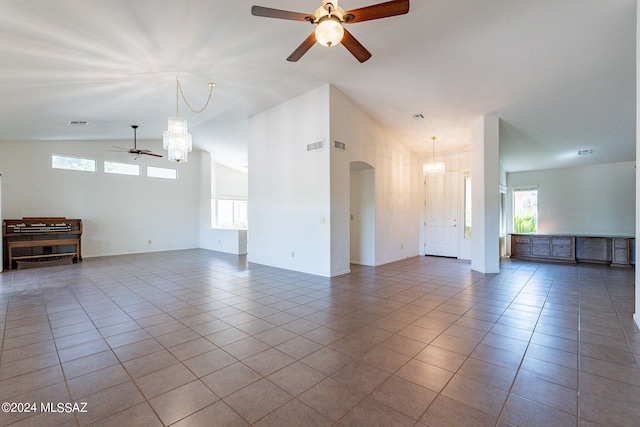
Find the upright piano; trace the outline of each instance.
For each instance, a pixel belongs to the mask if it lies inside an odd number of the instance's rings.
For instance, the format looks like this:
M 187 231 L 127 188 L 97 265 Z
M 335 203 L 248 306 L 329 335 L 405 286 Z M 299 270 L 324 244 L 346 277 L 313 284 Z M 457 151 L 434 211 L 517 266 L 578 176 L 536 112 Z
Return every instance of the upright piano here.
M 3 221 L 3 265 L 5 269 L 24 268 L 75 263 L 82 260 L 81 249 L 82 221 L 78 219 L 69 219 L 62 217 L 26 217 L 21 219 L 7 219 Z

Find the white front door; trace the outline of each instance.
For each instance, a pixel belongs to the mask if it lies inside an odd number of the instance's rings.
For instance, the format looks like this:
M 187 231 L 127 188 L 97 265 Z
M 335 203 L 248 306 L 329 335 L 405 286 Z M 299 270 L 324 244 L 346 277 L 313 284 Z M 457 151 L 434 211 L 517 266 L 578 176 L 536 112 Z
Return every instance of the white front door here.
M 425 242 L 425 255 L 431 255 L 453 257 L 458 257 L 458 226 L 457 222 L 458 190 L 458 171 L 451 171 L 441 175 L 426 175 L 426 204 L 425 227 L 426 231 Z

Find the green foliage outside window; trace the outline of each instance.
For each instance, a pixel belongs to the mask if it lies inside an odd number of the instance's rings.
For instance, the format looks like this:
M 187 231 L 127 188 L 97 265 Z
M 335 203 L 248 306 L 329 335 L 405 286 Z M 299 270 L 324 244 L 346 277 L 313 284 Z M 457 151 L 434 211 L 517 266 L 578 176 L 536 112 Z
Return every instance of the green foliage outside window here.
M 529 209 L 529 210 L 516 214 L 514 218 L 514 231 L 517 233 L 531 233 L 536 232 L 537 228 L 536 219 L 536 213 L 534 209 Z

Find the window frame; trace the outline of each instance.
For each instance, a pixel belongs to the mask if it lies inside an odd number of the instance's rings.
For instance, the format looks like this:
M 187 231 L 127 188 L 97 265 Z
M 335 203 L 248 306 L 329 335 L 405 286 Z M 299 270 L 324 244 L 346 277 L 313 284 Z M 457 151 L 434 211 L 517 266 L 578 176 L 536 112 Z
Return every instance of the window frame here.
M 463 177 L 464 193 L 464 212 L 463 218 L 464 230 L 463 239 L 470 239 L 472 236 L 472 187 L 471 189 L 472 182 L 471 173 L 465 173 Z
M 149 178 L 153 178 L 173 180 L 177 180 L 178 178 L 178 170 L 175 168 L 170 168 L 151 166 L 147 166 L 146 171 L 146 176 Z M 174 176 L 162 176 L 161 174 L 155 175 L 150 174 L 150 172 L 154 170 L 157 171 L 172 171 Z
M 522 234 L 529 233 L 537 233 L 539 221 L 538 200 L 539 196 L 537 187 L 519 187 L 512 190 L 512 206 L 513 212 L 512 225 L 514 233 L 518 233 Z M 528 217 L 532 216 L 534 220 L 533 222 L 533 226 L 529 225 L 523 228 L 522 226 L 518 226 L 517 218 L 522 217 L 519 213 L 523 211 L 522 207 L 519 209 L 516 207 L 517 199 L 516 193 L 525 193 L 530 192 L 535 193 L 535 205 L 530 207 L 527 213 Z M 526 221 L 526 216 L 522 222 L 529 222 L 531 221 Z M 533 216 L 528 212 L 533 210 Z
M 51 165 L 52 169 L 67 170 L 73 171 L 88 172 L 97 172 L 97 163 L 96 159 L 58 154 L 51 154 Z M 56 166 L 55 162 L 55 158 L 66 159 L 80 160 L 85 161 L 92 162 L 93 168 L 88 169 L 79 167 L 78 168 L 70 167 Z
M 248 199 L 241 197 L 220 196 L 216 197 L 212 197 L 212 228 L 217 229 L 244 230 L 248 229 Z M 229 201 L 233 202 L 232 211 L 232 227 L 220 225 L 219 205 L 220 201 Z M 244 203 L 245 217 L 237 219 L 236 215 L 236 203 Z M 244 221 L 244 226 L 239 222 Z
M 137 164 L 120 162 L 105 160 L 103 163 L 103 172 L 106 174 L 118 175 L 133 176 L 140 176 L 140 165 Z M 124 172 L 120 171 L 107 171 L 107 164 L 118 165 L 122 165 L 128 167 L 135 167 L 136 169 L 135 173 Z

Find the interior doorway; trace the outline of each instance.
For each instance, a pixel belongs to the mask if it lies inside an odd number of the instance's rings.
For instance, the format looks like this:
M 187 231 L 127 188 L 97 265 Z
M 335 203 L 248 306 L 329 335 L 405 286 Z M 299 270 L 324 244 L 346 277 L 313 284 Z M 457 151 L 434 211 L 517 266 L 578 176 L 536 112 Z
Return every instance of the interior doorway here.
M 458 258 L 458 226 L 457 222 L 458 214 L 458 171 L 449 171 L 443 174 L 435 175 L 426 175 L 425 180 L 425 255 L 452 257 Z
M 375 266 L 375 171 L 372 166 L 364 162 L 352 162 L 350 165 L 350 263 L 369 266 Z

